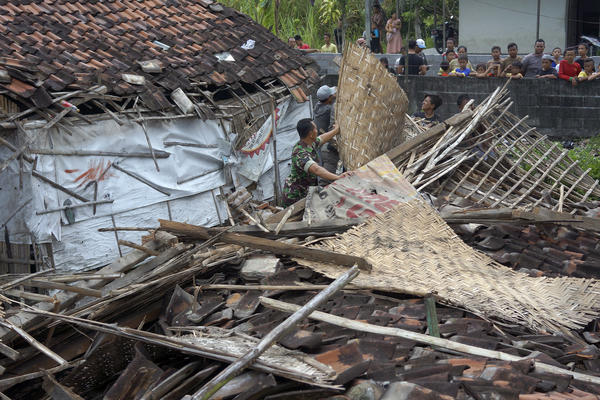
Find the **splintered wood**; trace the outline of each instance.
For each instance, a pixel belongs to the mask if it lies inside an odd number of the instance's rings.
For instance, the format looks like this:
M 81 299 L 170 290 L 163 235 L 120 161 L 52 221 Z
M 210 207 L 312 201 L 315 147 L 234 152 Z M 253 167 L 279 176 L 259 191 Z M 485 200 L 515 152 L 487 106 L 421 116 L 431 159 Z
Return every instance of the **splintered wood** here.
M 397 83 L 396 78 L 385 69 L 378 59 L 373 56 L 368 49 L 359 47 L 351 43 L 346 48 L 340 69 L 337 100 L 336 105 L 336 120 L 340 127 L 339 153 L 346 169 L 353 170 L 363 165 L 406 140 L 403 134 L 405 115 L 408 105 L 407 96 Z
M 408 292 L 434 293 L 440 301 L 466 308 L 478 315 L 494 317 L 524 325 L 539 332 L 549 331 L 558 333 L 567 328 L 574 329 L 581 328 L 599 316 L 600 307 L 600 281 L 594 279 L 560 278 L 534 278 L 501 265 L 485 255 L 470 248 L 455 234 L 434 209 L 422 200 L 418 199 L 403 203 L 386 213 L 376 215 L 360 225 L 333 239 L 324 241 L 313 247 L 326 250 L 331 250 L 364 258 L 373 265 L 372 273 L 359 275 L 353 282 L 354 286 L 396 292 Z M 343 268 L 322 264 L 300 262 L 309 267 L 332 278 L 344 272 Z
M 582 204 L 594 197 L 600 197 L 600 185 L 589 174 L 589 170 L 584 170 L 568 156 L 568 151 L 539 133 L 526 123 L 527 117 L 519 118 L 508 111 L 513 104 L 505 88 L 499 88 L 472 111 L 468 110 L 448 119 L 386 153 L 398 168 L 418 191 L 426 191 L 437 196 L 465 199 L 477 206 L 500 207 L 522 207 L 533 208 L 538 206 L 575 213 Z

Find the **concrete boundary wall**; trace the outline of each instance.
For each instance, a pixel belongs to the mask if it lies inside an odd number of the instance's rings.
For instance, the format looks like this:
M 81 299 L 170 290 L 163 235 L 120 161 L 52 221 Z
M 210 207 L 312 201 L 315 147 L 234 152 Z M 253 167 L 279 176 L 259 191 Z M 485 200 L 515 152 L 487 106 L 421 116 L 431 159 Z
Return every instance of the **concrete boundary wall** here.
M 533 79 L 523 79 L 510 82 L 508 86 L 514 104 L 510 111 L 521 117 L 529 115 L 528 124 L 537 127 L 540 132 L 549 136 L 560 138 L 591 137 L 600 134 L 600 80 L 583 83 L 573 88 L 568 82 L 561 80 Z M 471 78 L 447 78 L 410 76 L 406 81 L 403 76 L 398 79 L 400 86 L 406 91 L 409 98 L 409 113 L 419 110 L 422 98 L 427 94 L 439 94 L 444 102 L 439 111 L 441 117 L 446 118 L 457 112 L 456 101 L 459 95 L 465 93 L 479 103 L 499 86 L 504 85 L 507 80 L 496 78 L 483 79 Z
M 582 83 L 575 87 L 562 80 L 532 79 L 513 80 L 508 86 L 514 105 L 510 111 L 521 117 L 529 115 L 529 124 L 537 127 L 540 132 L 556 138 L 566 138 L 589 137 L 600 134 L 600 80 Z M 444 102 L 438 113 L 441 117 L 446 118 L 457 112 L 456 99 L 462 93 L 468 94 L 478 103 L 498 87 L 504 85 L 507 79 L 493 78 L 488 79 L 427 76 L 409 76 L 406 80 L 404 76 L 398 78 L 399 85 L 405 89 L 409 99 L 409 114 L 418 111 L 424 94 L 439 94 Z M 318 59 L 324 84 L 337 85 L 337 66 L 330 61 L 333 57 L 328 54 L 320 54 Z

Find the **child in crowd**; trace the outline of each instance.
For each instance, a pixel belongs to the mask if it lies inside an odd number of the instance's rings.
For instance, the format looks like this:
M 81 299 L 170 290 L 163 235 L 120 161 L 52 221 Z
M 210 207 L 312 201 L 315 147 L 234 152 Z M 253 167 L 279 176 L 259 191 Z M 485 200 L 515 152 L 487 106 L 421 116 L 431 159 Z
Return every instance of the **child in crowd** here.
M 454 38 L 447 38 L 446 43 L 446 50 L 443 54 L 442 52 L 442 60 L 446 59 L 449 63 L 451 60 L 447 58 L 447 55 L 450 51 L 455 53 L 455 42 Z
M 496 66 L 492 64 L 488 64 L 486 67 L 486 64 L 481 63 L 476 66 L 476 67 L 474 76 L 478 78 L 484 78 L 491 77 L 495 76 L 493 72 L 492 71 L 496 69 Z
M 447 60 L 443 60 L 440 65 L 440 70 L 439 68 L 438 76 L 446 77 L 449 76 L 449 63 Z
M 557 73 L 558 71 L 559 65 L 561 58 L 562 51 L 560 47 L 555 47 L 552 51 L 551 56 L 552 54 L 552 67 L 556 69 Z
M 542 67 L 537 76 L 537 78 L 557 79 L 558 74 L 555 68 L 552 67 L 553 56 L 549 55 L 543 55 L 541 63 Z
M 469 76 L 471 72 L 471 68 L 468 67 L 469 63 L 470 65 L 468 58 L 466 54 L 460 54 L 457 61 L 459 66 L 457 68 L 453 69 L 451 73 L 449 74 L 452 76 L 456 76 L 465 77 Z
M 507 47 L 508 57 L 502 60 L 501 67 L 501 72 L 500 76 L 505 73 L 510 72 L 510 68 L 514 62 L 518 61 L 522 61 L 521 57 L 518 56 L 518 47 L 516 43 L 509 43 Z
M 577 78 L 579 74 L 582 70 L 580 65 L 574 61 L 575 57 L 575 48 L 571 47 L 566 49 L 564 55 L 564 59 L 560 61 L 559 66 L 558 78 L 571 82 L 572 86 L 576 86 L 578 82 Z
M 578 74 L 578 79 L 581 83 L 581 81 L 592 80 L 596 79 L 599 75 L 597 72 L 594 72 L 595 66 L 594 61 L 592 58 L 588 57 L 584 62 L 584 70 L 582 71 Z
M 522 69 L 523 71 L 523 65 L 521 61 L 515 61 L 510 67 L 510 72 L 504 72 L 503 76 L 514 79 L 519 79 L 523 78 Z
M 457 48 L 457 54 L 458 56 L 462 55 L 467 56 L 467 48 L 462 45 Z M 450 69 L 451 71 L 459 67 L 458 58 L 456 58 L 450 62 Z M 473 71 L 473 67 L 470 62 L 467 63 L 467 68 Z
M 453 50 L 448 50 L 446 53 L 445 57 L 448 62 L 449 63 L 453 62 L 451 61 L 457 58 L 457 55 L 455 51 Z
M 490 70 L 493 75 L 491 76 L 499 76 L 501 71 L 501 66 L 502 62 L 501 55 L 501 47 L 496 45 L 491 48 L 491 53 L 492 59 L 490 59 L 487 63 L 487 68 L 485 69 L 490 69 Z M 492 67 L 491 70 L 489 67 Z

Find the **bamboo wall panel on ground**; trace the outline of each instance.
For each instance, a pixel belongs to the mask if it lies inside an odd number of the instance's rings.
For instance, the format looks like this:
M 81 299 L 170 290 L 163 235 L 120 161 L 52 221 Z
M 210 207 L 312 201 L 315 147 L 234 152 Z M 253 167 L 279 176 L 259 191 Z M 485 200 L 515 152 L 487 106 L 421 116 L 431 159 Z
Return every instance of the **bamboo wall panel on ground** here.
M 373 265 L 372 272 L 359 275 L 353 282 L 355 286 L 388 291 L 418 293 L 433 293 L 443 302 L 463 307 L 479 315 L 498 318 L 524 325 L 536 331 L 564 332 L 566 328 L 574 329 L 583 327 L 600 314 L 600 281 L 593 279 L 561 278 L 534 278 L 503 266 L 465 244 L 442 219 L 435 209 L 419 199 L 403 203 L 388 212 L 374 216 L 364 223 L 335 238 L 322 242 L 314 247 L 362 257 Z M 309 267 L 330 277 L 336 277 L 346 269 L 329 264 L 304 263 Z
M 408 98 L 395 79 L 371 53 L 368 49 L 349 44 L 346 49 L 340 70 L 339 83 L 339 90 L 336 103 L 336 120 L 340 127 L 340 139 L 338 143 L 340 156 L 348 170 L 356 169 L 404 141 L 403 131 L 405 115 L 408 105 Z

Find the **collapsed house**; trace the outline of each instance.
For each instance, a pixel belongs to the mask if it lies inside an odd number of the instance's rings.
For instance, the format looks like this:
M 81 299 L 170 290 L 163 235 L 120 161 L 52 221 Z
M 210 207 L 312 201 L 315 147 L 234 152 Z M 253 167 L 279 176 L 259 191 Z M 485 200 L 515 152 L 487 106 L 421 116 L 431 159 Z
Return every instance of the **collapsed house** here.
M 250 399 L 347 398 L 400 399 L 591 399 L 600 396 L 599 282 L 595 269 L 582 267 L 598 258 L 597 183 L 551 143 L 509 113 L 505 92 L 500 88 L 481 104 L 421 133 L 395 147 L 384 123 L 372 122 L 374 147 L 384 154 L 376 158 L 366 150 L 354 153 L 357 172 L 309 195 L 296 204 L 261 220 L 252 208 L 270 208 L 265 203 L 254 207 L 243 189 L 228 196 L 218 221 L 229 220 L 231 226 L 210 228 L 182 222 L 211 211 L 190 208 L 190 214 L 155 214 L 102 228 L 103 233 L 141 232 L 146 236 L 123 256 L 114 249 L 111 263 L 93 271 L 51 270 L 0 276 L 0 348 L 0 394 L 8 398 L 97 399 L 182 399 L 221 398 Z M 386 84 L 354 85 L 354 111 L 376 99 L 384 107 Z M 363 66 L 380 80 L 394 80 L 371 58 Z M 153 115 L 146 109 L 133 120 L 149 129 L 152 116 L 174 120 L 174 115 Z M 140 133 L 146 169 L 156 168 L 142 128 Z M 240 106 L 232 99 L 222 107 L 213 97 L 215 115 Z M 11 162 L 22 154 L 23 176 L 33 152 L 16 151 Z M 265 141 L 247 140 L 246 152 L 259 151 Z M 77 120 L 59 120 L 68 130 L 81 129 Z M 369 58 L 368 51 L 353 49 L 346 57 Z M 66 222 L 81 206 L 59 210 Z M 263 176 L 266 161 L 259 161 L 252 170 Z M 533 253 L 537 256 L 535 268 L 523 268 Z M 283 102 L 279 107 L 283 116 L 295 105 Z M 196 102 L 194 112 L 206 113 L 208 105 Z M 461 239 L 487 251 L 489 257 L 467 246 Z M 151 189 L 174 190 L 149 181 Z M 526 238 L 527 246 L 516 247 L 516 238 Z M 198 94 L 184 93 L 195 101 L 209 93 Z M 262 116 L 278 117 L 276 106 Z M 128 114 L 107 108 L 119 119 Z M 350 111 L 338 106 L 338 119 Z M 552 262 L 560 253 L 566 257 L 557 265 Z M 266 122 L 258 132 L 271 130 Z M 504 208 L 472 208 L 496 205 Z M 548 236 L 560 231 L 556 240 Z M 550 254 L 548 262 L 539 254 Z
M 122 243 L 139 242 L 142 232 L 116 228 L 155 226 L 157 217 L 180 220 L 207 226 L 219 224 L 227 219 L 222 187 L 254 185 L 255 198 L 272 198 L 280 186 L 272 183 L 287 177 L 291 148 L 297 140 L 294 123 L 298 118 L 310 116 L 309 87 L 318 80 L 312 61 L 289 47 L 245 15 L 209 0 L 169 2 L 139 1 L 111 2 L 9 2 L 3 5 L 0 28 L 3 38 L 0 48 L 0 197 L 5 207 L 0 208 L 0 225 L 4 233 L 0 264 L 3 272 L 29 272 L 31 264 L 41 268 L 84 270 L 108 264 L 115 254 L 125 254 L 131 250 Z M 274 148 L 272 122 L 275 117 L 278 148 Z M 114 231 L 99 232 L 100 227 Z

